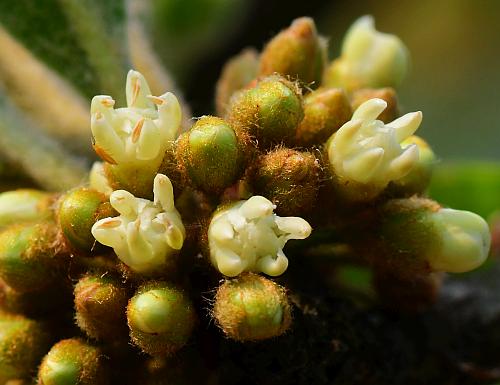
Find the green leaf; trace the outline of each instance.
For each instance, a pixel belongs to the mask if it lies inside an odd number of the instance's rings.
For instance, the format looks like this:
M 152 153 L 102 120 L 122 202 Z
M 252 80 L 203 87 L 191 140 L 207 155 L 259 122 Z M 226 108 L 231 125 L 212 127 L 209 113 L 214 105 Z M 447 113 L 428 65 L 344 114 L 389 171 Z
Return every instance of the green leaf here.
M 442 204 L 453 208 L 472 211 L 484 217 L 488 217 L 493 211 L 500 209 L 500 162 L 447 162 L 436 166 L 430 187 L 430 196 Z

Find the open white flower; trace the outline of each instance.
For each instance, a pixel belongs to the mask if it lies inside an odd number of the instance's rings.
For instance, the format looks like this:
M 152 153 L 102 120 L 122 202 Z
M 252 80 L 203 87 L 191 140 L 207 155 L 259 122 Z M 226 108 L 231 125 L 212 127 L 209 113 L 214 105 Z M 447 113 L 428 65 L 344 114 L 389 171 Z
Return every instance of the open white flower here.
M 208 234 L 211 262 L 223 275 L 234 277 L 245 271 L 262 272 L 271 276 L 278 276 L 285 272 L 288 266 L 288 260 L 282 250 L 289 239 L 305 239 L 310 235 L 312 228 L 304 219 L 297 217 L 280 217 L 273 213 L 275 206 L 267 199 L 261 196 L 254 196 L 249 199 L 241 201 L 227 208 L 223 208 L 214 215 L 209 226 Z
M 139 72 L 131 70 L 128 74 L 126 82 L 126 91 L 127 107 L 114 109 L 115 101 L 109 96 L 100 95 L 93 97 L 91 105 L 91 126 L 94 148 L 97 154 L 105 161 L 112 164 L 135 164 L 161 162 L 168 144 L 177 138 L 180 128 L 182 115 L 181 108 L 177 99 L 172 93 L 168 92 L 160 96 L 153 96 L 145 79 Z
M 328 152 L 329 160 L 335 174 L 344 181 L 351 181 L 370 186 L 370 188 L 381 191 L 387 186 L 389 182 L 403 177 L 408 174 L 419 160 L 419 150 L 417 145 L 411 144 L 402 149 L 401 142 L 413 134 L 418 128 L 422 119 L 422 112 L 409 113 L 387 124 L 376 119 L 388 105 L 384 100 L 375 98 L 367 101 L 358 107 L 351 119 L 340 128 L 332 137 L 328 145 Z
M 105 245 L 113 248 L 119 259 L 133 270 L 142 273 L 147 273 L 163 266 L 171 255 L 182 248 L 185 237 L 185 229 L 180 216 L 174 205 L 173 187 L 168 177 L 158 173 L 154 180 L 154 201 L 138 198 L 124 190 L 118 190 L 113 192 L 110 197 L 110 204 L 120 213 L 119 217 L 105 218 L 95 223 L 92 228 L 92 233 L 96 240 Z
M 400 84 L 407 72 L 409 62 L 407 49 L 403 43 L 397 36 L 380 32 L 375 29 L 373 16 L 363 16 L 354 22 L 347 32 L 342 45 L 341 57 L 333 63 L 326 76 L 328 85 L 342 87 L 350 91 L 361 88 L 395 87 Z
M 433 270 L 458 273 L 470 271 L 478 267 L 485 261 L 488 256 L 491 242 L 491 237 L 488 225 L 485 220 L 478 215 L 472 212 L 443 208 L 432 214 L 430 217 L 440 236 L 439 242 L 436 242 L 437 250 L 433 249 L 431 254 L 427 258 Z

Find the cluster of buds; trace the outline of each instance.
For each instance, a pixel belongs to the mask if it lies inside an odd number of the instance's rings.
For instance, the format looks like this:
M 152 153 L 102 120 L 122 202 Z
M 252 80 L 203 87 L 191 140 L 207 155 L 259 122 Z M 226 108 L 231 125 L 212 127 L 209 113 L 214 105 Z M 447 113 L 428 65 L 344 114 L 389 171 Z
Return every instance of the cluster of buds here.
M 217 324 L 219 335 L 241 343 L 276 338 L 293 328 L 291 298 L 284 282 L 302 277 L 291 285 L 297 291 L 306 280 L 329 282 L 328 277 L 285 274 L 308 249 L 332 243 L 345 245 L 376 272 L 374 286 L 383 302 L 414 300 L 419 311 L 434 300 L 443 272 L 467 272 L 481 265 L 489 254 L 490 236 L 485 220 L 473 213 L 444 208 L 424 195 L 436 158 L 426 141 L 414 135 L 422 120 L 421 111 L 399 115 L 395 89 L 407 72 L 407 50 L 397 37 L 377 32 L 369 16 L 356 21 L 345 37 L 341 56 L 328 65 L 326 39 L 318 35 L 313 20 L 301 17 L 271 40 L 260 53 L 247 49 L 227 64 L 217 85 L 217 116 L 202 116 L 185 132 L 181 133 L 181 109 L 177 98 L 170 92 L 154 97 L 144 76 L 131 70 L 126 79 L 127 107 L 117 108 L 111 96 L 95 96 L 91 104 L 92 145 L 102 161 L 94 164 L 87 184 L 58 195 L 32 190 L 19 190 L 0 194 L 0 382 L 30 379 L 38 373 L 38 385 L 107 384 L 128 377 L 121 361 L 129 359 L 131 368 L 144 366 L 140 351 L 150 356 L 156 366 L 198 339 L 196 332 Z M 69 325 L 54 331 L 41 320 L 55 312 L 67 322 L 67 303 L 72 301 L 78 333 Z

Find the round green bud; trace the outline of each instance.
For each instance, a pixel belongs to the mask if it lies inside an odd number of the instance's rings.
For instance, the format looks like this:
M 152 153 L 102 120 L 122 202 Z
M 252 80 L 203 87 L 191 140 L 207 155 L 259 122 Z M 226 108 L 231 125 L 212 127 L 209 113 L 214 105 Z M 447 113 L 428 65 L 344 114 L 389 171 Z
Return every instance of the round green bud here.
M 291 323 L 291 315 L 290 306 L 284 289 L 272 281 L 256 274 L 248 273 L 234 279 L 225 281 L 218 289 L 215 299 L 213 314 L 219 326 L 228 337 L 238 341 L 253 341 L 267 339 L 281 335 L 288 329 Z
M 49 345 L 49 341 L 50 337 L 44 328 L 39 322 L 28 319 L 23 316 L 0 312 L 0 383 L 5 384 L 8 380 L 30 378 L 36 371 L 36 367 Z
M 103 356 L 100 349 L 90 345 L 80 339 L 73 338 L 60 341 L 52 347 L 43 360 L 39 368 L 38 377 L 38 385 L 101 385 L 108 384 L 107 373 Z
M 354 111 L 365 102 L 371 99 L 376 98 L 384 100 L 387 104 L 387 108 L 378 115 L 377 120 L 380 120 L 385 123 L 389 123 L 391 122 L 400 116 L 397 94 L 393 88 L 387 87 L 385 88 L 380 88 L 376 89 L 368 88 L 364 88 L 354 91 L 351 96 L 351 102 L 352 110 Z
M 290 142 L 295 136 L 297 126 L 303 118 L 302 96 L 299 87 L 295 84 L 278 75 L 273 75 L 260 80 L 251 88 L 240 91 L 232 97 L 228 113 L 228 119 L 237 132 L 247 132 L 257 139 L 260 148 L 267 148 L 273 144 L 284 142 Z
M 304 99 L 304 118 L 297 129 L 295 142 L 296 145 L 306 147 L 321 145 L 346 122 L 352 117 L 352 111 L 349 101 L 344 91 L 338 88 L 321 88 L 306 95 Z
M 403 197 L 401 196 L 409 197 L 416 194 L 420 194 L 424 193 L 430 183 L 434 167 L 437 161 L 436 156 L 427 142 L 421 138 L 415 135 L 413 135 L 401 143 L 404 148 L 413 144 L 417 145 L 419 150 L 419 157 L 418 161 L 409 173 L 402 178 L 394 181 L 388 186 L 387 195 Z
M 52 216 L 52 204 L 54 200 L 54 194 L 32 189 L 19 189 L 17 190 L 4 192 L 0 194 L 0 227 L 6 226 L 10 224 L 48 219 Z
M 95 239 L 91 233 L 91 229 L 95 222 L 102 218 L 114 216 L 116 213 L 110 204 L 107 197 L 102 193 L 92 189 L 86 188 L 77 188 L 67 193 L 61 198 L 58 211 L 58 220 L 65 239 L 69 242 L 72 247 L 82 251 L 91 251 L 96 243 Z
M 279 148 L 259 157 L 253 178 L 253 185 L 257 193 L 270 199 L 276 206 L 276 213 L 283 216 L 299 216 L 310 211 L 314 205 L 319 191 L 321 168 L 319 161 L 312 153 L 298 151 L 286 148 Z
M 10 286 L 14 289 L 22 292 L 39 290 L 53 284 L 56 276 L 55 261 L 56 249 L 57 245 L 56 236 L 57 231 L 56 226 L 52 223 L 48 223 L 12 225 L 0 232 L 0 277 Z
M 218 116 L 225 116 L 230 99 L 233 94 L 243 88 L 257 76 L 259 61 L 258 52 L 254 49 L 248 48 L 229 60 L 224 66 L 221 74 L 216 86 L 216 110 Z
M 128 300 L 128 295 L 127 290 L 120 281 L 112 277 L 95 274 L 81 278 L 75 286 L 74 297 L 77 325 L 90 337 L 100 340 L 113 341 L 127 338 L 128 334 L 127 332 L 125 312 Z
M 261 54 L 259 75 L 271 75 L 275 73 L 290 77 L 293 79 L 298 79 L 309 86 L 316 87 L 320 84 L 326 62 L 326 46 L 317 35 L 316 27 L 314 22 L 311 18 L 303 17 L 293 21 L 290 27 L 282 31 L 271 40 L 266 46 Z
M 163 282 L 152 282 L 141 287 L 129 302 L 127 309 L 127 317 L 132 341 L 145 352 L 153 356 L 167 356 L 174 353 L 186 344 L 192 333 L 195 323 L 195 312 L 192 304 L 184 292 Z
M 225 188 L 236 182 L 243 172 L 246 155 L 246 141 L 236 134 L 232 127 L 222 119 L 211 116 L 202 116 L 190 130 L 179 138 L 176 152 L 179 166 L 186 179 L 195 187 L 209 193 L 219 193 Z

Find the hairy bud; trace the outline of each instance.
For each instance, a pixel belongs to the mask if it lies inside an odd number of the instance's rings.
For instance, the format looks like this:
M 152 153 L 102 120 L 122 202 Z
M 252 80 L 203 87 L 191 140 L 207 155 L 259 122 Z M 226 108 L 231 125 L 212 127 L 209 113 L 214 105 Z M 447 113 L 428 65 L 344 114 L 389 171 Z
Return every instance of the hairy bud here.
M 280 215 L 302 215 L 310 210 L 313 206 L 316 200 L 320 183 L 320 173 L 321 171 L 319 162 L 313 154 L 285 148 L 279 148 L 261 156 L 258 160 L 253 178 L 255 191 L 260 195 L 264 195 L 270 199 L 272 203 L 276 205 L 276 212 Z
M 295 144 L 303 147 L 320 146 L 345 123 L 352 117 L 352 111 L 348 99 L 344 91 L 338 88 L 321 88 L 306 95 L 304 99 L 304 118 L 297 128 L 296 135 Z
M 38 374 L 38 385 L 103 385 L 108 384 L 107 370 L 104 357 L 99 348 L 90 345 L 80 339 L 74 338 L 60 341 L 52 347 L 41 363 Z
M 245 135 L 237 135 L 231 126 L 222 119 L 210 116 L 202 116 L 190 130 L 179 138 L 176 151 L 177 159 L 181 172 L 191 185 L 208 193 L 220 193 L 225 188 L 236 182 L 243 172 L 248 144 L 248 140 Z
M 62 233 L 71 246 L 78 250 L 89 252 L 92 250 L 95 244 L 95 240 L 91 233 L 91 229 L 95 222 L 103 218 L 111 216 L 116 213 L 109 203 L 108 199 L 104 194 L 92 189 L 86 188 L 77 188 L 67 193 L 60 199 L 58 211 L 58 218 Z
M 79 280 L 74 290 L 74 299 L 77 325 L 90 337 L 100 340 L 110 341 L 123 339 L 127 337 L 127 333 L 125 311 L 128 301 L 128 294 L 127 290 L 121 282 L 114 278 L 97 274 L 89 275 Z
M 293 21 L 290 27 L 282 31 L 271 40 L 266 46 L 261 54 L 259 75 L 270 75 L 277 73 L 290 78 L 299 80 L 315 88 L 320 84 L 326 62 L 326 43 L 318 37 L 314 21 L 311 18 L 303 17 Z
M 240 91 L 232 97 L 227 116 L 229 122 L 237 132 L 243 131 L 247 132 L 258 140 L 259 147 L 264 148 L 277 143 L 291 141 L 295 137 L 296 129 L 303 117 L 302 97 L 298 86 L 277 75 L 272 75 L 258 81 L 253 87 Z
M 145 352 L 154 356 L 169 356 L 184 346 L 190 337 L 195 325 L 195 314 L 193 306 L 184 292 L 163 282 L 151 282 L 139 288 L 136 294 L 130 299 L 127 309 L 127 317 L 132 341 Z
M 213 315 L 221 329 L 228 337 L 238 341 L 257 341 L 279 336 L 289 328 L 291 323 L 291 312 L 286 293 L 284 289 L 272 281 L 256 274 L 247 273 L 235 279 L 227 280 L 218 288 L 213 311 Z

